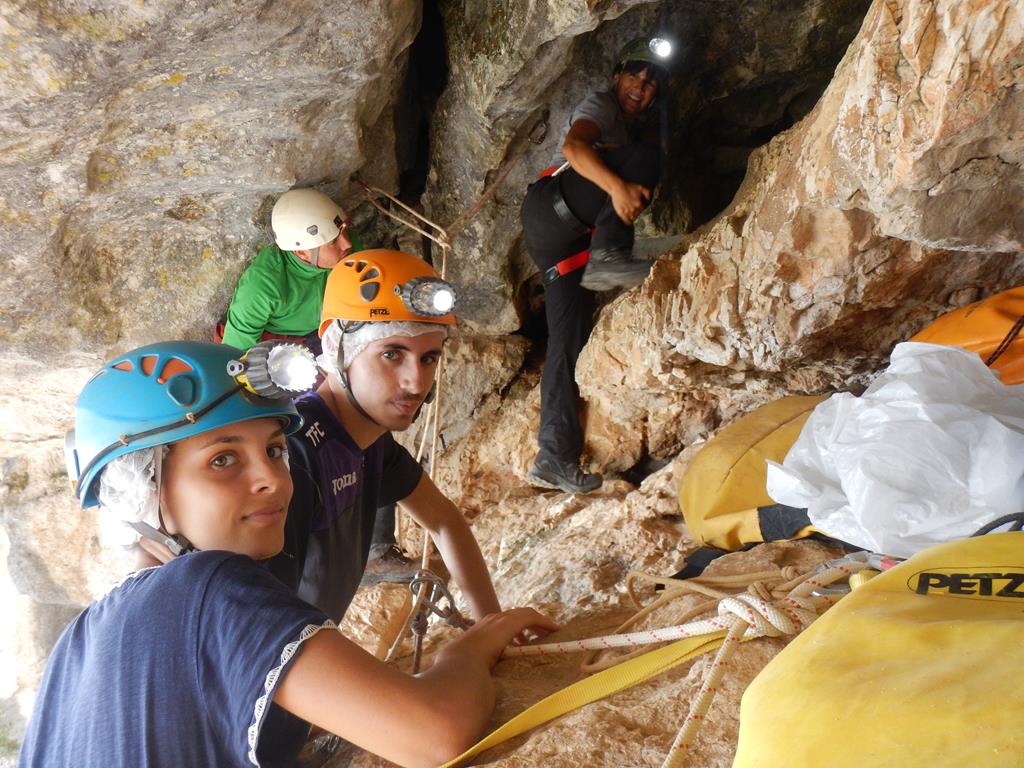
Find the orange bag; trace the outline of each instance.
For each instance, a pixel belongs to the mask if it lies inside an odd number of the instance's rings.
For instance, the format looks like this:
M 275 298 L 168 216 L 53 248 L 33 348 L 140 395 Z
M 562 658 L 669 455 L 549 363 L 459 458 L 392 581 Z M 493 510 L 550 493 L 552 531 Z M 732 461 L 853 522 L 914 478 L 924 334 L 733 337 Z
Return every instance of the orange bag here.
M 985 363 L 999 373 L 1002 383 L 1008 385 L 1024 382 L 1024 336 L 1019 335 L 1024 325 L 1024 286 L 1010 289 L 942 316 L 910 339 L 912 341 L 962 347 L 979 354 Z

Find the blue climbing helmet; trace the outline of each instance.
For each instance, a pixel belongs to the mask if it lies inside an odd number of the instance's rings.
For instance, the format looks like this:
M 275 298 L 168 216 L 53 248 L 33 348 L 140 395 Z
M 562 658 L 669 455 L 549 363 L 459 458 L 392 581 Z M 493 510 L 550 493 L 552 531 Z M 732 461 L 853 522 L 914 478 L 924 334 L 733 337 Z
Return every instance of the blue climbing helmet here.
M 271 417 L 282 418 L 287 435 L 297 431 L 303 424 L 286 390 L 257 386 L 267 367 L 267 355 L 299 357 L 294 345 L 261 344 L 245 353 L 231 346 L 207 342 L 175 341 L 146 345 L 114 358 L 93 375 L 83 388 L 76 405 L 75 429 L 67 434 L 66 456 L 69 478 L 83 508 L 95 506 L 99 474 L 110 461 L 132 451 L 170 443 L 240 421 Z M 268 392 L 270 396 L 259 395 L 255 391 Z M 260 365 L 251 365 L 255 357 Z

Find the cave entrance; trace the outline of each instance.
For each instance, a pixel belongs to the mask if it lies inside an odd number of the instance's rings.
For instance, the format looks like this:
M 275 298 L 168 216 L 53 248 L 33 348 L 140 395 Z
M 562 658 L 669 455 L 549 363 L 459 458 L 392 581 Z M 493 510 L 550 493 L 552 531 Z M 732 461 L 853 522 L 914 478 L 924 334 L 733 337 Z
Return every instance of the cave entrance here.
M 697 0 L 691 5 L 660 3 L 657 9 L 627 21 L 635 29 L 650 28 L 678 41 L 681 56 L 672 73 L 662 119 L 666 136 L 662 191 L 651 207 L 655 222 L 660 230 L 676 233 L 690 231 L 715 217 L 730 204 L 745 176 L 749 154 L 804 118 L 819 100 L 834 76 L 835 70 L 861 26 L 871 4 L 870 0 L 762 0 L 753 4 L 736 0 Z
M 443 19 L 437 0 L 424 0 L 421 27 L 410 48 L 408 65 L 401 98 L 396 108 L 395 119 L 398 163 L 400 171 L 398 197 L 407 204 L 414 206 L 418 204 L 425 190 L 429 171 L 430 155 L 430 129 L 432 117 L 438 100 L 447 85 L 449 76 L 448 58 Z

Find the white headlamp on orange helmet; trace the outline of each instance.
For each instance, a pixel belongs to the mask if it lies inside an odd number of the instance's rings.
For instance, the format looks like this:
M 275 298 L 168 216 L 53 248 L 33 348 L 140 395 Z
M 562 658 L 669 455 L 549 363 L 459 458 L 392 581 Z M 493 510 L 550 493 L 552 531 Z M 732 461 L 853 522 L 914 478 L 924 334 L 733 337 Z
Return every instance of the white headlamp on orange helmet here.
M 431 265 L 415 256 L 403 252 L 383 249 L 363 250 L 346 257 L 332 269 L 326 285 L 319 331 L 321 336 L 335 319 L 347 327 L 362 323 L 403 321 L 455 326 L 454 311 L 456 295 L 453 285 L 441 279 Z

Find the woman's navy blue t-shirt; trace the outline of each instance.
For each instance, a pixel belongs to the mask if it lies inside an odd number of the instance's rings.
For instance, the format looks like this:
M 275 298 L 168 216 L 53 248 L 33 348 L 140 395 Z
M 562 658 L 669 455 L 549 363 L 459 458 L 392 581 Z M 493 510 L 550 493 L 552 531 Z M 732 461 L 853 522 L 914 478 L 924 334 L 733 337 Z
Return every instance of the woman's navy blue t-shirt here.
M 82 612 L 63 633 L 49 659 L 21 751 L 20 767 L 102 766 L 106 768 L 143 768 L 197 766 L 270 766 L 286 764 L 300 751 L 310 725 L 271 703 L 275 689 L 305 640 L 321 629 L 335 627 L 324 613 L 304 602 L 252 558 L 227 552 L 208 551 L 184 555 L 165 565 L 138 572 Z

